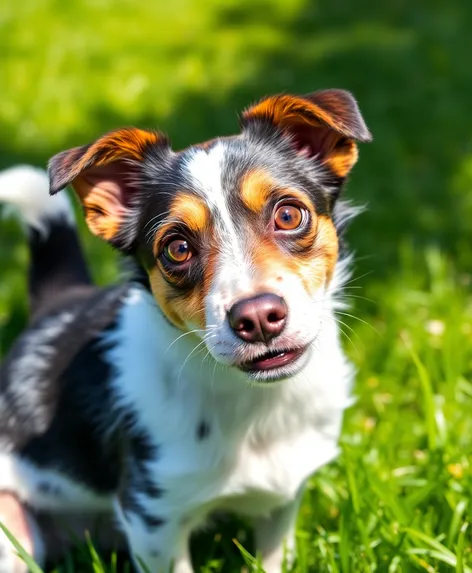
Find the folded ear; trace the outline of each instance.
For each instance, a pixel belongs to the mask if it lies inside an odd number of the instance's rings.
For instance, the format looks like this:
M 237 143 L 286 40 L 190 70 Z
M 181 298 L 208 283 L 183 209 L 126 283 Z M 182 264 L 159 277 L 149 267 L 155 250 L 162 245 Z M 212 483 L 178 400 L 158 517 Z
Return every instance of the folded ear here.
M 93 233 L 120 248 L 129 247 L 134 238 L 132 228 L 128 225 L 124 234 L 124 229 L 133 209 L 139 189 L 139 178 L 140 168 L 146 153 L 151 148 L 169 151 L 168 140 L 161 133 L 133 128 L 119 130 L 106 134 L 90 145 L 74 148 L 55 155 L 50 161 L 48 167 L 50 182 L 50 193 L 55 194 L 70 184 L 75 191 L 84 209 L 87 223 Z
M 362 117 L 355 99 L 348 91 L 333 89 L 316 92 L 305 96 L 281 95 L 266 98 L 244 111 L 242 118 L 243 127 L 257 120 L 268 121 L 290 136 L 293 143 L 299 153 L 308 158 L 316 159 L 329 168 L 336 178 L 344 179 L 356 162 L 358 155 L 356 141 L 365 142 L 371 141 L 372 137 Z

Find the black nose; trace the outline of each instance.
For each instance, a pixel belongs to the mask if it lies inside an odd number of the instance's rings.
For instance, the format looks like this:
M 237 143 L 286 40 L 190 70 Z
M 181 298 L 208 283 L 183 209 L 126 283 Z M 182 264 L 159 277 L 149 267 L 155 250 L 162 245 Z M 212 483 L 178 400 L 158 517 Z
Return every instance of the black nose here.
M 274 294 L 269 293 L 258 295 L 254 297 L 242 300 L 234 304 L 228 312 L 229 323 L 232 329 L 237 336 L 246 342 L 268 342 L 281 333 L 285 325 L 287 314 L 287 308 L 284 299 Z

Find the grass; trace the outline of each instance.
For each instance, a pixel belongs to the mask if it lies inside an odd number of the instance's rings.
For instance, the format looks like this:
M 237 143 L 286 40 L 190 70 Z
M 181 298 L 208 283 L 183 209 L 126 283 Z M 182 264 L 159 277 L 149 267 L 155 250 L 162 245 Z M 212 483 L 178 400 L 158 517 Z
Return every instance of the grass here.
M 260 96 L 281 91 L 307 92 L 320 87 L 346 87 L 355 93 L 376 141 L 363 149 L 346 195 L 369 208 L 350 229 L 350 242 L 357 252 L 356 275 L 346 291 L 353 305 L 348 316 L 342 316 L 346 350 L 357 366 L 356 402 L 346 415 L 339 459 L 318 473 L 310 483 L 299 518 L 297 572 L 466 572 L 472 570 L 471 540 L 472 442 L 472 298 L 470 294 L 472 259 L 472 122 L 471 118 L 472 76 L 470 69 L 472 3 L 464 1 L 419 0 L 415 3 L 399 0 L 384 3 L 299 0 L 272 2 L 261 0 L 175 0 L 171 2 L 136 3 L 131 0 L 104 1 L 0 0 L 0 167 L 23 161 L 43 165 L 49 156 L 66 147 L 84 143 L 108 129 L 122 125 L 157 126 L 170 133 L 176 147 L 238 129 L 235 114 Z M 0 351 L 5 351 L 26 320 L 25 289 L 26 249 L 16 223 L 0 222 Z M 222 527 L 195 541 L 196 560 L 203 571 L 236 571 L 245 562 L 232 539 L 250 549 L 245 527 Z M 83 239 L 96 280 L 103 284 L 116 278 L 116 260 L 107 247 L 83 231 Z M 114 564 L 102 563 L 86 548 L 68 559 L 57 571 L 72 573 L 114 571 Z

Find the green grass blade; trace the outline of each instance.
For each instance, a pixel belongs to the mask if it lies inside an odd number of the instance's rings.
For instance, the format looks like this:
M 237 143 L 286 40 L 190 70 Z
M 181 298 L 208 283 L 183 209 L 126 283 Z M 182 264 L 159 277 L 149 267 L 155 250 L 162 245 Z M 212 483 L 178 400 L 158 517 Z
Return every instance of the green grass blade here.
M 435 407 L 434 394 L 432 388 L 431 380 L 428 372 L 424 365 L 421 361 L 412 344 L 403 337 L 404 342 L 415 365 L 418 375 L 423 393 L 424 409 L 426 421 L 426 427 L 428 439 L 428 445 L 430 450 L 434 450 L 438 447 L 437 438 L 437 432 L 435 412 Z
M 87 545 L 92 561 L 93 573 L 107 573 L 104 565 L 94 546 L 88 531 L 85 535 L 86 539 Z
M 468 500 L 461 500 L 456 506 L 454 510 L 449 529 L 446 544 L 448 548 L 452 547 L 454 540 L 457 536 L 460 529 L 463 516 L 468 504 Z
M 253 556 L 241 545 L 237 539 L 233 539 L 233 542 L 239 550 L 247 566 L 249 567 L 251 571 L 256 571 L 260 573 L 264 573 L 264 570 L 261 565 L 260 561 Z
M 465 566 L 464 562 L 465 556 L 465 535 L 468 527 L 468 523 L 464 523 L 460 529 L 457 547 L 457 556 L 456 573 L 465 573 Z
M 29 569 L 29 573 L 44 573 L 42 569 L 35 563 L 33 559 L 5 526 L 0 521 L 0 528 L 6 536 L 10 541 L 17 552 L 23 561 L 25 562 Z
M 455 554 L 438 541 L 422 532 L 409 528 L 404 528 L 404 531 L 409 535 L 410 539 L 421 541 L 428 547 L 424 548 L 413 548 L 409 550 L 409 553 L 414 554 L 418 554 L 422 553 L 427 554 L 436 559 L 453 567 L 457 567 L 458 560 Z M 464 565 L 463 566 L 463 573 L 472 573 L 472 569 Z

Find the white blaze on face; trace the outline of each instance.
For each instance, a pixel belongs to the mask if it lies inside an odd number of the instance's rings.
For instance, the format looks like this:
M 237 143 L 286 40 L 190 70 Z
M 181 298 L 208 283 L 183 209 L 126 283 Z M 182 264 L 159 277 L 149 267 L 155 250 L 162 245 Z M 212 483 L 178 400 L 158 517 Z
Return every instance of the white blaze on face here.
M 201 149 L 195 150 L 186 163 L 187 171 L 191 178 L 193 187 L 203 198 L 213 215 L 218 246 L 220 252 L 215 265 L 215 277 L 206 301 L 206 318 L 209 325 L 221 324 L 225 319 L 228 305 L 246 294 L 250 293 L 251 280 L 250 275 L 250 262 L 244 252 L 243 238 L 239 235 L 232 219 L 226 197 L 222 187 L 222 172 L 225 154 L 225 145 L 220 142 L 208 150 Z

